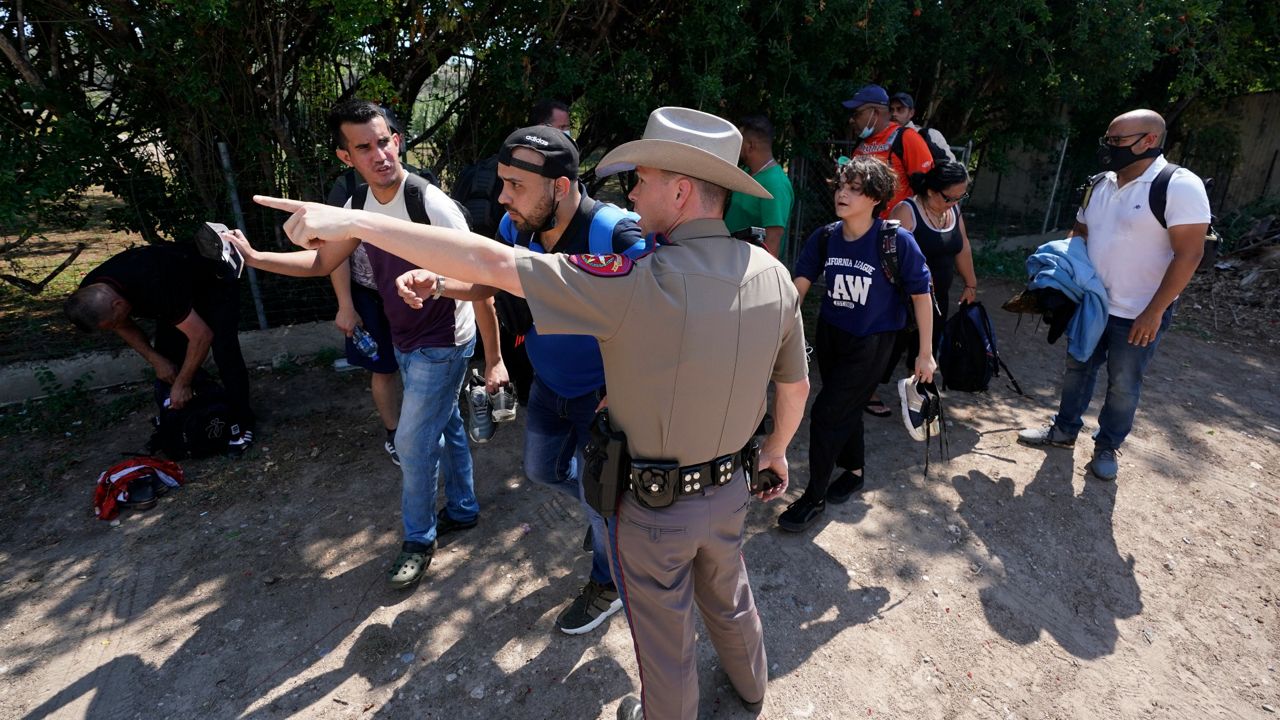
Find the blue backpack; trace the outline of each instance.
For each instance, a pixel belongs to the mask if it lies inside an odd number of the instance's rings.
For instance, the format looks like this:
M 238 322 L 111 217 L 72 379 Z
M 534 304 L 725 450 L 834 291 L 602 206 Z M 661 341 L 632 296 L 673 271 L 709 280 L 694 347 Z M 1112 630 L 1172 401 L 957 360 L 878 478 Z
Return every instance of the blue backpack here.
M 600 255 L 615 253 L 623 254 L 633 259 L 637 258 L 653 249 L 654 239 L 646 237 L 637 241 L 630 248 L 620 249 L 614 247 L 613 236 L 615 227 L 624 220 L 639 221 L 639 215 L 605 202 L 596 201 L 590 210 L 590 224 L 588 232 L 589 253 Z M 512 338 L 519 338 L 528 332 L 534 322 L 526 300 L 504 291 L 495 295 L 495 309 L 500 326 L 504 333 Z M 499 223 L 498 234 L 511 245 L 529 248 L 537 252 L 546 252 L 533 238 L 534 233 L 518 231 L 509 215 L 504 214 Z
M 626 218 L 638 223 L 639 215 L 605 202 L 596 201 L 590 212 L 590 224 L 588 234 L 589 253 L 600 255 L 615 253 L 624 254 L 633 259 L 652 249 L 651 239 L 644 238 L 631 247 L 621 250 L 614 248 L 613 235 L 615 227 Z M 532 240 L 533 233 L 522 233 L 517 230 L 509 215 L 504 214 L 499 224 L 498 232 L 509 244 L 531 248 L 539 252 L 544 252 L 543 248 Z
M 952 317 L 945 323 L 939 347 L 938 368 L 942 375 L 944 389 L 971 392 L 987 392 L 992 377 L 1004 370 L 1013 389 L 1020 395 L 1024 394 L 1010 370 L 999 355 L 995 333 L 984 307 L 980 302 L 962 304 Z

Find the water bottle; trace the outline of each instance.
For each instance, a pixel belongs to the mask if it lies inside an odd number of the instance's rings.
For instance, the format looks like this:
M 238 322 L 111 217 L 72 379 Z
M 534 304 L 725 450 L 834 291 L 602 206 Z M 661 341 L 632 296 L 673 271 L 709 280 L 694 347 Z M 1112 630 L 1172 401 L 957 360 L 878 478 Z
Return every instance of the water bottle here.
M 351 338 L 354 345 L 360 352 L 376 362 L 379 358 L 378 345 L 375 339 L 361 326 L 357 325 L 354 329 Z

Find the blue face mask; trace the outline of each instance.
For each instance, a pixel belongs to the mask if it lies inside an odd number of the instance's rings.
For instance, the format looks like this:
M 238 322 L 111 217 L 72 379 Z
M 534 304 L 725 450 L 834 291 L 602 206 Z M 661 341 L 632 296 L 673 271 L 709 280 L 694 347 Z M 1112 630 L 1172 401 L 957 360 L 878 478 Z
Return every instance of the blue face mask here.
M 858 135 L 859 139 L 865 139 L 869 137 L 873 134 L 876 123 L 876 115 L 873 111 L 871 115 L 870 121 L 868 125 L 861 129 Z

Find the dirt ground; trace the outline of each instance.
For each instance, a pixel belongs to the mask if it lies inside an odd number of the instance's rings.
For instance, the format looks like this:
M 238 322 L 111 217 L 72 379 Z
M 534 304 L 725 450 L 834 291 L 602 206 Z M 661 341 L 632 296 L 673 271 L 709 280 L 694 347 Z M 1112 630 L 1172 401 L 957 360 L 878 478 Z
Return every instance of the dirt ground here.
M 764 624 L 771 675 L 765 718 L 1271 718 L 1280 710 L 1280 552 L 1280 401 L 1272 341 L 1207 342 L 1193 323 L 1169 335 L 1150 369 L 1135 431 L 1123 452 L 1119 483 L 1085 477 L 1091 443 L 1085 438 L 1074 451 L 1017 446 L 1015 429 L 1044 421 L 1055 407 L 1065 348 L 1044 343 L 1044 330 L 996 309 L 1009 289 L 990 285 L 988 300 L 1009 362 L 1029 397 L 1018 397 L 998 379 L 989 395 L 948 394 L 950 462 L 939 462 L 936 445 L 928 478 L 923 475 L 924 445 L 909 440 L 898 417 L 868 420 L 868 486 L 848 504 L 835 507 L 806 535 L 783 535 L 774 523 L 785 502 L 752 505 L 744 553 Z M 473 452 L 483 519 L 477 529 L 447 539 L 423 583 L 410 593 L 387 590 L 383 574 L 399 543 L 399 474 L 384 455 L 364 376 L 312 367 L 254 375 L 262 441 L 244 457 L 186 462 L 189 483 L 149 511 L 124 515 L 116 528 L 91 517 L 90 498 L 96 473 L 146 440 L 145 409 L 101 433 L 30 434 L 4 439 L 9 501 L 0 511 L 0 718 L 612 718 L 619 700 L 639 687 L 631 640 L 621 615 L 586 636 L 564 636 L 552 624 L 585 578 L 590 559 L 578 549 L 584 526 L 579 509 L 522 478 L 522 419 Z M 704 718 L 745 718 L 705 638 L 698 660 Z M 793 486 L 807 482 L 807 424 L 792 444 Z

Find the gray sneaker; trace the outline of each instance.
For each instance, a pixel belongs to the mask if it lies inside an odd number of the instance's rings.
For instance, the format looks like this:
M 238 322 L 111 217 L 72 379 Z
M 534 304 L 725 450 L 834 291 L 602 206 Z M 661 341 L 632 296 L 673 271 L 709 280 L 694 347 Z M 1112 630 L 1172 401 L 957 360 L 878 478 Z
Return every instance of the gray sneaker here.
M 491 412 L 490 397 L 486 390 L 483 378 L 473 370 L 472 377 L 463 389 L 466 397 L 467 421 L 467 430 L 471 441 L 477 444 L 482 444 L 488 442 L 496 430 Z
M 564 633 L 574 635 L 587 633 L 598 626 L 611 615 L 619 610 L 623 605 L 616 587 L 603 585 L 590 579 L 573 603 L 556 618 L 556 626 Z
M 516 416 L 517 399 L 513 386 L 509 383 L 500 387 L 496 392 L 489 395 L 492 420 L 495 424 L 512 421 Z
M 1120 453 L 1118 449 L 1108 448 L 1095 448 L 1092 459 L 1088 466 L 1093 475 L 1102 480 L 1109 481 L 1114 481 L 1118 474 L 1118 463 L 1117 458 Z
M 1020 430 L 1018 434 L 1018 442 L 1032 447 L 1051 446 L 1065 448 L 1073 448 L 1075 441 L 1075 437 L 1070 437 L 1053 425 L 1040 428 L 1032 428 Z

